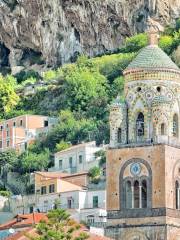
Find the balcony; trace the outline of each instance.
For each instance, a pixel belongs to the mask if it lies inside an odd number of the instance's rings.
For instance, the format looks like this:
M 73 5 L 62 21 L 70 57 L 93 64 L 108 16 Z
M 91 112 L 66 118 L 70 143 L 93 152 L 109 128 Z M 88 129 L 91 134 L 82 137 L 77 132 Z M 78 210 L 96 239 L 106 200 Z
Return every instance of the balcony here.
M 140 139 L 137 141 L 130 141 L 127 143 L 126 144 L 122 143 L 118 143 L 114 146 L 109 145 L 111 149 L 122 148 L 133 148 L 138 147 L 151 146 L 161 144 L 163 144 L 178 148 L 180 148 L 180 143 L 179 139 L 175 137 L 163 136 L 156 136 L 152 139 L 148 139 L 142 138 L 144 139 Z
M 138 218 L 153 217 L 157 217 L 166 216 L 175 218 L 179 218 L 180 216 L 180 211 L 176 209 L 162 208 L 141 208 L 137 209 L 128 209 L 118 210 L 108 211 L 107 218 L 110 219 L 119 219 L 134 218 Z

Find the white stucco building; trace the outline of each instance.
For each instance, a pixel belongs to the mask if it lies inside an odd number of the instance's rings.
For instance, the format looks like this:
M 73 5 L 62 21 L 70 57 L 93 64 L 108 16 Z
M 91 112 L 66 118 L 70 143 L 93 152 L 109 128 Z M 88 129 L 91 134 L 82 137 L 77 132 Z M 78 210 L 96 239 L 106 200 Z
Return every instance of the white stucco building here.
M 65 209 L 69 211 L 72 217 L 78 221 L 84 221 L 89 223 L 100 222 L 106 222 L 106 194 L 105 185 L 89 184 L 88 180 L 88 176 L 85 172 L 73 174 L 60 173 L 56 172 L 35 172 L 35 176 L 34 180 L 35 186 L 35 194 L 31 195 L 23 196 L 12 196 L 10 199 L 10 207 L 14 215 L 34 212 L 32 211 L 46 212 L 56 207 Z
M 102 222 L 106 222 L 106 190 L 83 190 L 81 191 L 75 191 L 65 192 L 60 194 L 60 198 L 61 208 L 67 209 L 71 214 L 72 217 L 78 221 L 84 221 L 88 223 Z
M 54 163 L 54 167 L 48 170 L 53 171 L 72 173 L 84 171 L 88 171 L 91 167 L 98 166 L 99 160 L 99 159 L 95 157 L 95 153 L 103 149 L 103 147 L 97 147 L 95 141 L 91 142 L 90 142 L 77 145 L 71 147 L 65 150 L 55 153 Z
M 29 212 L 35 211 L 46 212 L 54 208 L 56 202 L 60 203 L 58 207 L 65 209 L 67 209 L 73 218 L 80 222 L 80 221 L 84 221 L 88 223 L 102 222 L 106 222 L 106 190 L 80 190 L 68 191 L 68 188 L 66 192 L 48 194 L 44 195 L 39 195 L 19 196 L 21 195 L 11 197 L 10 202 L 11 211 L 12 211 L 14 215 L 26 213 L 25 214 L 31 213 Z

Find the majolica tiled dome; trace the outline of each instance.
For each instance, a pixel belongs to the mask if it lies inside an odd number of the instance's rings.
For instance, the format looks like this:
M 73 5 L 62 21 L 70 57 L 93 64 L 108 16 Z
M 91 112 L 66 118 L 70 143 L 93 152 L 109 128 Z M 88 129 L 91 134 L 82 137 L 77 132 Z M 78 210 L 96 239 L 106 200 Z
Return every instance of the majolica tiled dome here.
M 139 54 L 136 57 L 129 65 L 126 69 L 125 71 L 139 69 L 150 69 L 154 68 L 167 69 L 179 70 L 178 66 L 174 63 L 168 55 L 164 52 L 156 45 L 149 45 L 141 50 Z

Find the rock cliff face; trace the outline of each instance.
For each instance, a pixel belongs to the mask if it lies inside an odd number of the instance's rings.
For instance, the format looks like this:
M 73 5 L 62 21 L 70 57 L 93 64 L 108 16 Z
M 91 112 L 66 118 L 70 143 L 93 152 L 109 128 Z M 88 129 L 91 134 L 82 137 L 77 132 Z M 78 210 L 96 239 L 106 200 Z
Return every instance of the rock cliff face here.
M 58 65 L 65 62 L 73 61 L 79 53 L 83 53 L 92 56 L 113 50 L 119 47 L 125 37 L 137 32 L 145 31 L 147 16 L 155 17 L 164 25 L 171 22 L 180 16 L 180 0 L 0 0 L 0 66 L 9 65 L 12 67 L 16 66 L 20 66 L 25 63 L 32 65 L 36 63 L 39 64 L 45 63 L 50 66 Z

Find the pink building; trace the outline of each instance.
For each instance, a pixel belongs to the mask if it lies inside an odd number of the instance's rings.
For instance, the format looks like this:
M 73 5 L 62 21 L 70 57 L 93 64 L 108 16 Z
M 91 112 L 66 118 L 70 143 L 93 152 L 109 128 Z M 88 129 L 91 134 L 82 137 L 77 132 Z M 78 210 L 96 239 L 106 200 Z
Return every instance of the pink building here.
M 15 149 L 20 152 L 24 151 L 28 145 L 34 141 L 37 138 L 47 134 L 48 131 L 57 123 L 57 119 L 45 116 L 35 115 L 23 115 L 11 119 L 0 122 L 0 151 L 4 151 L 8 149 Z

